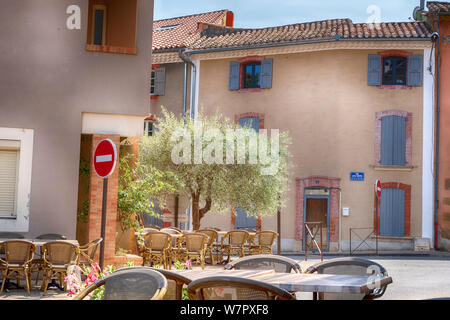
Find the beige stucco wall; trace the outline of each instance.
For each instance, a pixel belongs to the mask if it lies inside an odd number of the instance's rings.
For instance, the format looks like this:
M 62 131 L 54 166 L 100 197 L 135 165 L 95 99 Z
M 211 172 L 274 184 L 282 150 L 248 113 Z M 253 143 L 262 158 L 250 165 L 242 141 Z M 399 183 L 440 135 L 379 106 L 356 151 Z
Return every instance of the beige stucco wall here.
M 161 110 L 161 106 L 164 106 L 168 111 L 173 112 L 176 116 L 180 116 L 183 111 L 183 102 L 184 80 L 184 62 L 179 63 L 175 63 L 161 64 L 160 67 L 165 68 L 166 75 L 165 94 L 152 99 L 151 102 L 151 112 L 158 117 L 162 116 Z M 187 110 L 187 114 L 189 114 L 190 98 L 190 67 L 189 65 L 187 76 L 187 98 L 186 96 L 187 104 L 186 106 Z
M 296 227 L 295 222 L 295 178 L 303 178 L 315 175 L 341 178 L 342 197 L 341 206 L 350 208 L 350 217 L 342 217 L 341 239 L 349 239 L 349 227 L 372 227 L 374 211 L 373 184 L 377 178 L 384 182 L 399 182 L 412 185 L 411 220 L 411 236 L 421 236 L 421 188 L 422 134 L 422 87 L 399 90 L 391 89 L 381 89 L 367 85 L 367 74 L 368 54 L 378 52 L 383 50 L 330 50 L 326 51 L 266 56 L 273 59 L 273 87 L 259 92 L 238 92 L 228 90 L 229 64 L 234 59 L 208 60 L 201 61 L 200 74 L 199 106 L 212 115 L 218 107 L 225 117 L 233 119 L 235 114 L 250 112 L 264 113 L 265 117 L 265 129 L 278 129 L 289 132 L 293 142 L 290 148 L 294 168 L 291 174 L 289 186 L 290 190 L 285 194 L 287 206 L 282 210 L 282 237 L 294 251 L 300 246 L 294 240 Z M 372 167 L 375 163 L 375 112 L 392 109 L 412 112 L 412 165 L 416 167 L 409 172 L 393 171 L 377 171 Z M 221 215 L 209 214 L 202 220 L 202 226 L 215 226 L 226 229 L 231 227 L 230 212 Z M 262 219 L 262 229 L 276 230 L 276 216 Z M 365 182 L 351 182 L 349 176 L 352 171 L 365 172 Z M 408 50 L 415 53 L 423 53 L 423 50 Z
M 153 0 L 138 0 L 137 55 L 130 55 L 87 52 L 86 48 L 88 13 L 88 0 L 5 0 L 0 2 L 0 101 L 0 127 L 34 129 L 34 138 L 30 203 L 29 232 L 25 237 L 31 237 L 45 233 L 59 233 L 75 239 L 81 131 L 83 112 L 144 116 L 150 112 L 149 98 L 151 57 Z M 69 5 L 78 5 L 81 10 L 81 29 L 69 30 L 65 25 L 69 16 L 66 11 Z

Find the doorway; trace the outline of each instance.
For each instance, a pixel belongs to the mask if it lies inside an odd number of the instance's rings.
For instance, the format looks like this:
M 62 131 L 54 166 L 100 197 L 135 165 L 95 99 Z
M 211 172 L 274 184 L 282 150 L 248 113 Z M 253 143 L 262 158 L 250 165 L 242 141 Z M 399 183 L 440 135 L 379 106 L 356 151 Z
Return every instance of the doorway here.
M 311 189 L 305 189 L 304 198 L 304 223 L 313 222 L 317 223 L 318 222 L 322 223 L 321 227 L 317 233 L 315 238 L 320 246 L 320 236 L 322 236 L 322 251 L 329 251 L 329 220 L 330 222 L 329 205 L 330 193 L 328 188 L 313 188 Z M 305 250 L 305 246 L 306 234 L 303 238 L 303 250 Z

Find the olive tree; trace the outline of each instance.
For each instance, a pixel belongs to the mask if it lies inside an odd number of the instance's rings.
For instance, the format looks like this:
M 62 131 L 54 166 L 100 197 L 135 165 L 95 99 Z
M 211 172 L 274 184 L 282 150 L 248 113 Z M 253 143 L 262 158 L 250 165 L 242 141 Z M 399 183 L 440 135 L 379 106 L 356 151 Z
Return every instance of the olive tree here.
M 288 150 L 289 138 L 287 133 L 271 132 L 270 140 L 264 130 L 257 133 L 249 127 L 241 128 L 228 119 L 218 114 L 211 116 L 200 114 L 194 119 L 189 118 L 181 119 L 163 109 L 163 116 L 155 126 L 154 136 L 145 137 L 141 140 L 139 154 L 141 163 L 167 173 L 166 177 L 172 177 L 170 185 L 176 185 L 179 192 L 184 192 L 191 198 L 192 204 L 193 227 L 196 231 L 200 226 L 200 220 L 211 210 L 218 212 L 232 208 L 240 208 L 246 211 L 249 216 L 265 216 L 274 214 L 283 204 L 283 195 L 287 189 L 288 169 Z

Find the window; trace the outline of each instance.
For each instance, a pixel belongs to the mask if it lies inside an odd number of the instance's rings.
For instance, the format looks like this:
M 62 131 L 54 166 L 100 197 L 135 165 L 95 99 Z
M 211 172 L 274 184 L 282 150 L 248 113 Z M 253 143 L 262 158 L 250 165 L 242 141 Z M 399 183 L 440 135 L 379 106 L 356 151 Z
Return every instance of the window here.
M 381 119 L 381 165 L 404 166 L 406 163 L 406 117 L 397 116 L 393 115 L 394 116 L 386 116 Z
M 385 51 L 378 54 L 368 54 L 368 85 L 371 86 L 422 86 L 423 80 L 423 55 L 419 54 L 414 54 L 398 50 Z
M 165 68 L 161 67 L 160 67 L 153 69 L 151 73 L 151 77 L 150 94 L 155 96 L 164 95 L 165 93 L 165 85 L 166 81 Z
M 15 217 L 17 214 L 17 197 L 18 175 L 19 163 L 20 141 L 10 140 L 0 140 L 0 217 Z
M 33 152 L 33 130 L 27 129 L 6 128 L 0 127 L 0 232 L 29 232 L 31 189 L 32 166 Z
M 229 90 L 256 89 L 267 89 L 272 88 L 273 64 L 273 59 L 256 58 L 256 59 L 249 58 L 244 60 L 247 62 L 240 62 L 234 61 L 230 62 L 229 85 Z
M 149 121 L 147 119 L 144 123 L 144 135 L 147 136 L 152 136 L 154 131 L 153 126 L 153 121 Z
M 92 32 L 93 44 L 96 45 L 105 45 L 106 41 L 106 18 L 107 20 L 106 11 L 106 6 L 102 5 L 95 5 L 93 6 L 92 27 L 93 25 Z
M 90 51 L 101 52 L 129 54 L 137 54 L 136 42 L 137 34 L 137 19 L 138 5 L 137 0 L 118 1 L 116 0 L 89 0 L 89 6 L 86 50 Z
M 175 24 L 177 25 L 168 25 L 159 27 L 154 30 L 155 32 L 158 31 L 162 31 L 171 30 L 177 27 L 180 24 Z
M 401 57 L 388 57 L 383 59 L 383 66 L 382 85 L 406 85 L 407 58 Z
M 244 66 L 244 88 L 260 88 L 261 67 L 261 63 L 249 63 Z

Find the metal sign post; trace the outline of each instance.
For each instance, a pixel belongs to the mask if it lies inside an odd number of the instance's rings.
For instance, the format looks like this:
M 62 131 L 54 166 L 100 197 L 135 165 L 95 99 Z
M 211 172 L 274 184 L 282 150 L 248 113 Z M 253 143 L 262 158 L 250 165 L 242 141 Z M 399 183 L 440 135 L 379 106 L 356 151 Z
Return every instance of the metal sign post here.
M 100 178 L 103 178 L 103 187 L 102 206 L 101 229 L 101 237 L 103 240 L 100 244 L 100 251 L 99 264 L 102 271 L 104 266 L 105 247 L 106 225 L 107 200 L 108 184 L 108 178 L 114 171 L 117 158 L 117 150 L 115 145 L 113 141 L 109 139 L 105 139 L 99 142 L 94 152 L 94 167 L 95 171 Z

